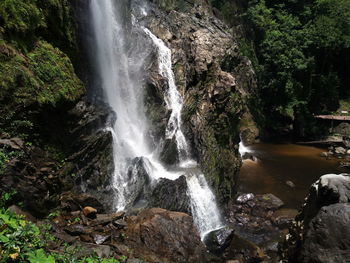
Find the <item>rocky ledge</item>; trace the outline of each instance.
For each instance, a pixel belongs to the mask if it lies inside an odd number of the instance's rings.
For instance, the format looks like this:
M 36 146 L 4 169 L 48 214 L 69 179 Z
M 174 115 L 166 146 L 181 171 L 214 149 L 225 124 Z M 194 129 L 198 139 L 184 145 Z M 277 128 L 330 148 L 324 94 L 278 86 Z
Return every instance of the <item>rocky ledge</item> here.
M 283 262 L 298 262 L 303 263 L 309 262 L 318 263 L 341 262 L 350 262 L 350 242 L 349 238 L 350 234 L 350 174 L 328 174 L 323 176 L 310 188 L 310 192 L 300 212 L 296 217 L 284 241 L 280 245 L 280 252 Z
M 215 257 L 209 255 L 206 250 L 193 223 L 192 217 L 184 213 L 170 211 L 158 208 L 147 209 L 142 211 L 137 215 L 131 215 L 127 216 L 124 212 L 105 214 L 98 213 L 98 209 L 88 206 L 78 210 L 62 212 L 51 218 L 49 222 L 38 220 L 28 213 L 13 205 L 10 210 L 39 225 L 48 223 L 52 226 L 49 231 L 51 235 L 56 239 L 48 245 L 47 250 L 51 251 L 64 253 L 68 246 L 75 249 L 76 253 L 79 257 L 84 257 L 96 254 L 100 257 L 104 257 L 127 258 L 126 262 L 135 263 L 156 263 L 216 262 Z

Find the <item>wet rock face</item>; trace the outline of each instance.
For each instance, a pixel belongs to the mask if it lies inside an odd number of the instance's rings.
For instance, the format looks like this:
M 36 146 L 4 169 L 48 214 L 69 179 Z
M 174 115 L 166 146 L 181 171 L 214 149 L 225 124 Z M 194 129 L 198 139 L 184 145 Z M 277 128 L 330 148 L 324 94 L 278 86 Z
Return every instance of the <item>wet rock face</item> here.
M 242 99 L 254 85 L 254 74 L 249 60 L 240 55 L 236 42 L 225 25 L 213 16 L 207 2 L 198 0 L 194 3 L 186 1 L 185 8 L 166 9 L 163 5 L 178 3 L 182 1 L 154 2 L 162 7 L 162 11 L 155 8 L 149 11 L 149 15 L 146 19 L 146 25 L 157 37 L 161 38 L 172 51 L 172 61 L 177 87 L 184 98 L 184 107 L 182 116 L 185 135 L 192 144 L 193 154 L 198 158 L 206 177 L 220 202 L 226 202 L 235 193 L 236 179 L 241 163 L 237 145 L 239 141 L 239 119 L 245 108 Z M 158 90 L 157 94 L 163 94 L 167 84 L 158 74 L 156 62 L 150 66 L 150 76 L 148 82 Z M 155 126 L 159 126 L 162 118 L 159 117 L 153 121 Z M 148 109 L 156 108 L 149 104 Z M 150 116 L 158 116 L 150 112 Z M 165 14 L 164 9 L 169 11 Z M 173 161 L 176 163 L 176 156 Z
M 172 211 L 177 211 L 191 214 L 190 205 L 190 199 L 187 193 L 187 185 L 185 176 L 182 176 L 174 181 L 164 178 L 160 179 L 155 188 L 154 188 L 150 197 L 150 207 L 158 207 L 166 209 Z
M 284 242 L 280 244 L 280 253 L 284 261 L 282 262 L 314 262 L 318 263 L 335 262 L 348 262 L 350 255 L 350 243 L 347 237 L 349 236 L 350 205 L 350 175 L 346 174 L 335 175 L 335 174 L 323 175 L 310 189 L 310 192 L 302 209 L 295 219 Z
M 113 163 L 112 135 L 109 131 L 101 128 L 114 124 L 115 116 L 108 107 L 102 104 L 99 106 L 95 106 L 84 101 L 80 101 L 69 113 L 71 131 L 70 129 L 70 135 L 72 153 L 63 166 L 58 172 L 61 179 L 62 178 L 67 190 L 72 189 L 78 192 L 87 192 L 92 195 L 105 204 L 110 204 L 110 198 L 112 191 L 110 186 L 111 176 L 114 170 Z
M 126 195 L 126 200 L 129 200 L 131 204 L 136 204 L 136 202 L 144 198 L 145 198 L 145 193 L 149 192 L 151 178 L 150 178 L 146 168 L 148 160 L 146 158 L 140 157 L 136 157 L 138 158 L 133 159 L 129 167 L 127 174 L 128 178 L 127 182 L 127 186 L 125 186 L 128 190 L 127 194 Z
M 228 227 L 226 227 L 211 232 L 205 236 L 204 241 L 204 243 L 208 249 L 210 251 L 218 254 L 222 252 L 229 246 L 231 241 L 232 241 L 234 230 Z

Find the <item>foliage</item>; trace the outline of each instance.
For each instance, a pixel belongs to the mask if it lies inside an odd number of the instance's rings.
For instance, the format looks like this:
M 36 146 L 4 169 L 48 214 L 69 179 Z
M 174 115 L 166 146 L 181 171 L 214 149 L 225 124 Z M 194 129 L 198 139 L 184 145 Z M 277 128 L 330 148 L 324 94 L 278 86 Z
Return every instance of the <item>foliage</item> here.
M 10 42 L 15 47 L 25 51 L 32 49 L 34 43 L 42 38 L 52 42 L 55 46 L 59 47 L 67 53 L 74 59 L 74 52 L 76 52 L 75 35 L 72 10 L 71 9 L 71 4 L 69 0 L 2 0 L 0 3 L 0 33 L 3 33 L 6 41 Z
M 294 131 L 300 135 L 307 135 L 307 131 L 315 130 L 312 114 L 328 114 L 337 110 L 340 99 L 347 100 L 350 96 L 350 80 L 348 72 L 350 57 L 350 0 L 284 0 L 280 1 L 266 0 L 233 1 L 229 0 L 210 0 L 211 5 L 220 11 L 222 18 L 231 25 L 244 24 L 242 32 L 237 32 L 242 38 L 239 42 L 241 54 L 250 58 L 255 68 L 258 78 L 259 90 L 251 96 L 250 107 L 262 128 L 272 131 L 284 130 L 292 125 L 294 126 Z M 302 132 L 296 127 L 305 127 Z
M 40 27 L 44 27 L 45 25 L 44 17 L 37 6 L 35 0 L 4 0 L 0 2 L 0 25 L 2 31 L 10 31 L 14 33 L 33 33 L 34 30 Z
M 6 262 L 6 260 L 10 258 L 15 259 L 19 261 L 23 261 L 28 259 L 28 253 L 30 253 L 34 250 L 40 248 L 43 244 L 40 238 L 40 231 L 38 227 L 33 224 L 26 221 L 20 218 L 14 214 L 8 211 L 3 208 L 0 208 L 0 248 L 1 252 L 0 257 L 0 262 Z
M 349 80 L 347 71 L 350 57 L 350 0 L 311 0 L 307 1 L 295 0 L 272 1 L 268 0 L 250 0 L 246 18 L 253 25 L 255 36 L 255 50 L 259 65 L 255 65 L 259 80 L 258 103 L 257 107 L 261 107 L 264 115 L 264 126 L 270 129 L 286 126 L 292 124 L 304 125 L 301 120 L 307 118 L 313 114 L 328 113 L 338 109 L 340 97 L 350 95 L 348 88 Z
M 48 230 L 52 226 L 44 224 L 42 229 L 32 223 L 27 221 L 13 213 L 0 207 L 0 262 L 18 262 L 41 263 L 120 263 L 125 262 L 126 258 L 123 256 L 118 259 L 112 258 L 100 258 L 96 256 L 92 256 L 81 258 L 76 257 L 76 249 L 72 250 L 67 247 L 65 253 L 47 253 L 44 249 L 48 241 L 54 238 L 48 234 Z
M 37 43 L 35 50 L 28 54 L 29 62 L 29 68 L 38 79 L 38 83 L 41 88 L 37 94 L 37 100 L 39 104 L 48 103 L 54 104 L 61 99 L 72 101 L 76 100 L 81 95 L 83 91 L 81 83 L 74 73 L 73 67 L 68 57 L 64 55 L 61 51 L 52 47 L 49 43 L 41 41 Z

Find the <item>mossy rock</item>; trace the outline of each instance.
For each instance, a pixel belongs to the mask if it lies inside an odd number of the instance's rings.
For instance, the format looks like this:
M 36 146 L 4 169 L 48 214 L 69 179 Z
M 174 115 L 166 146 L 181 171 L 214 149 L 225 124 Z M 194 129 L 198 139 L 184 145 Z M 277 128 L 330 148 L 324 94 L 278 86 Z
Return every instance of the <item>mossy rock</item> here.
M 78 51 L 77 48 L 75 34 L 75 25 L 72 7 L 71 0 L 2 0 L 0 3 L 0 34 L 8 43 L 21 50 L 27 52 L 31 50 L 37 40 L 44 39 L 62 50 L 72 58 L 70 59 L 75 59 Z
M 0 102 L 2 106 L 0 109 L 0 129 L 5 130 L 9 130 L 12 123 L 16 121 L 30 121 L 30 116 L 33 111 L 40 111 L 40 107 L 49 106 L 54 107 L 58 104 L 76 101 L 84 92 L 84 88 L 81 82 L 75 74 L 74 70 L 69 58 L 62 52 L 45 41 L 41 41 L 37 42 L 32 52 L 25 54 L 19 51 L 4 41 L 0 41 L 0 59 L 2 62 L 0 65 Z

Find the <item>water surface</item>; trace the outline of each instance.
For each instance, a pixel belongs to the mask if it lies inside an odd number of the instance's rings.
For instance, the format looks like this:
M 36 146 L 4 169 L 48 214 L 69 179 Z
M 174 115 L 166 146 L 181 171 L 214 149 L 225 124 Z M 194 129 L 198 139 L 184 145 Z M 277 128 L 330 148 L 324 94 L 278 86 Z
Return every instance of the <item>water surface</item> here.
M 248 147 L 248 151 L 258 159 L 255 161 L 244 159 L 240 174 L 240 192 L 251 192 L 257 194 L 271 193 L 282 199 L 286 207 L 299 209 L 305 197 L 307 196 L 309 188 L 321 175 L 329 173 L 338 173 L 346 171 L 338 167 L 339 160 L 327 160 L 319 155 L 327 149 L 291 144 L 274 144 L 260 143 L 252 146 Z M 291 181 L 295 184 L 294 188 L 287 186 L 286 181 Z

